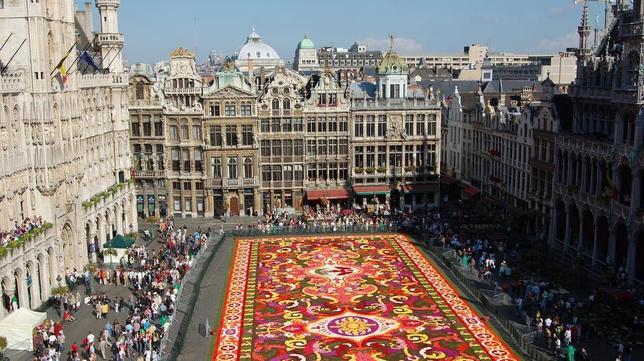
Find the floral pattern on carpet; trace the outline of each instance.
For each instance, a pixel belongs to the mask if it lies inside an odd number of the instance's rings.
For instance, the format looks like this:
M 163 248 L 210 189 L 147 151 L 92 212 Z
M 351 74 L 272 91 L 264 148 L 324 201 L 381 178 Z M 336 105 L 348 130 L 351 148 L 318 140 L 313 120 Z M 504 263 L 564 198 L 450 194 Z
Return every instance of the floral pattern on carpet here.
M 503 361 L 518 360 L 506 344 L 490 329 L 405 236 L 394 234 L 371 235 L 263 238 L 237 240 L 236 247 L 213 360 L 346 360 L 350 361 L 417 360 L 490 360 Z

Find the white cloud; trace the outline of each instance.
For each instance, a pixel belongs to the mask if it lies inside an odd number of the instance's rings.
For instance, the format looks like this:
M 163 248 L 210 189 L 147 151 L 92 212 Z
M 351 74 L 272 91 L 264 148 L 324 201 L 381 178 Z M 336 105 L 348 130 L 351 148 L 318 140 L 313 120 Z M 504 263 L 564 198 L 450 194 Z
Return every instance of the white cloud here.
M 394 49 L 399 53 L 417 53 L 423 51 L 423 46 L 418 42 L 414 39 L 401 37 L 394 37 Z M 387 38 L 385 39 L 368 38 L 358 41 L 359 44 L 363 44 L 367 45 L 368 49 L 373 50 L 388 50 L 390 45 L 390 40 Z
M 539 50 L 556 51 L 564 51 L 566 48 L 578 46 L 578 34 L 574 32 L 558 37 L 554 38 L 549 38 L 543 39 L 539 41 L 537 47 Z

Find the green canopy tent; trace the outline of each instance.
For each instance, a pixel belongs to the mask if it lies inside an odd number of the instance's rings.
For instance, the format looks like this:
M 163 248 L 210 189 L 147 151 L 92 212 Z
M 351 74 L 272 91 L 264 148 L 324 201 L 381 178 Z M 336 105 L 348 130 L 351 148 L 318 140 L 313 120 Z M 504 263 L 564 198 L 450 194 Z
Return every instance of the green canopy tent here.
M 109 241 L 103 244 L 104 250 L 110 250 L 110 255 L 103 258 L 105 263 L 119 263 L 120 261 L 125 255 L 126 250 L 136 242 L 132 239 L 121 235 L 117 235 Z

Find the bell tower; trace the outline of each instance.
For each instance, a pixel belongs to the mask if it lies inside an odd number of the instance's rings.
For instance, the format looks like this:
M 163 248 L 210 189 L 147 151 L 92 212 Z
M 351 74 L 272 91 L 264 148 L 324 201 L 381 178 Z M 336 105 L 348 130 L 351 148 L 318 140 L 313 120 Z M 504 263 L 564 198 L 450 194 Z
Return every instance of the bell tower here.
M 119 73 L 123 72 L 122 49 L 124 45 L 124 35 L 118 31 L 118 8 L 120 4 L 120 0 L 96 0 L 96 5 L 99 11 L 100 23 L 100 32 L 97 38 L 97 43 L 101 50 L 103 68 L 109 69 L 109 73 Z

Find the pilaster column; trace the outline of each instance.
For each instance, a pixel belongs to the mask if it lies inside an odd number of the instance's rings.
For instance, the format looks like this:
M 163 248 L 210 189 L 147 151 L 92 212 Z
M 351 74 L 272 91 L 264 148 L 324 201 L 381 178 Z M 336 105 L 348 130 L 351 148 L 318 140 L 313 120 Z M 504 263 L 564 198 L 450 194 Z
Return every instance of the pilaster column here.
M 122 208 L 120 205 L 116 207 L 116 210 L 114 215 L 115 219 L 116 230 L 117 234 L 125 235 L 122 216 L 123 212 Z
M 134 192 L 130 192 L 128 196 L 130 200 L 129 203 L 129 208 L 130 209 L 126 210 L 130 212 L 130 222 L 132 223 L 133 227 L 132 232 L 138 232 L 138 216 L 136 208 L 136 201 L 135 197 Z M 158 208 L 160 208 L 160 203 L 157 197 L 157 201 L 159 205 Z M 130 186 L 133 187 L 135 186 Z
M 569 186 L 573 184 L 573 169 L 572 165 L 573 161 L 572 155 L 569 153 L 567 156 L 567 179 L 566 186 Z
M 597 168 L 596 163 L 593 158 L 592 160 L 591 158 L 591 176 L 589 180 L 590 182 L 590 194 L 596 195 L 596 186 L 597 172 Z
M 96 237 L 96 226 L 92 225 L 89 232 L 89 240 L 88 238 L 87 243 L 89 254 L 90 262 L 95 263 L 97 262 L 97 253 L 98 249 L 97 249 L 95 241 Z
M 36 263 L 32 262 L 32 269 L 30 269 L 31 283 L 30 292 L 31 290 L 31 303 L 30 308 L 34 309 L 38 308 L 42 303 L 41 298 L 40 291 L 38 286 L 40 281 L 40 276 L 37 271 Z
M 580 183 L 579 192 L 586 192 L 586 186 L 588 182 L 587 179 L 587 172 L 586 163 L 584 158 L 582 158 L 581 165 L 581 179 Z
M 631 205 L 630 209 L 631 217 L 636 217 L 640 206 L 641 206 L 640 199 L 641 201 L 641 190 L 640 171 L 639 166 L 635 166 L 632 173 L 631 201 Z
M 613 265 L 614 268 L 616 249 L 616 232 L 615 227 L 613 224 L 609 225 L 609 238 L 608 251 L 607 264 L 612 265 Z
M 617 145 L 621 144 L 623 141 L 624 135 L 623 128 L 624 130 L 623 123 L 624 121 L 623 116 L 620 112 L 617 112 L 615 121 L 614 144 Z
M 49 262 L 49 254 L 45 252 L 41 258 L 39 266 L 41 274 L 40 276 L 42 290 L 42 294 L 43 298 L 45 297 L 49 297 L 51 293 L 52 277 L 50 273 Z
M 101 220 L 98 225 L 98 230 L 97 228 L 98 236 L 98 240 L 99 240 L 97 249 L 96 251 L 98 252 L 102 250 L 103 246 L 106 242 L 106 232 L 107 234 L 105 223 L 107 223 L 103 220 Z
M 583 221 L 584 217 L 583 216 L 583 212 L 581 212 L 579 219 L 579 231 L 577 243 L 577 251 L 578 255 L 582 253 L 583 248 L 583 244 L 585 237 L 584 223 Z
M 637 243 L 636 245 L 637 237 L 637 228 L 632 223 L 629 228 L 628 237 L 628 245 L 626 265 L 627 274 L 629 283 L 633 281 L 635 277 L 636 267 Z
M 592 257 L 592 263 L 593 269 L 595 266 L 597 261 L 598 235 L 598 231 L 597 218 L 595 218 L 593 223 L 594 227 L 593 236 Z
M 566 216 L 565 236 L 564 238 L 563 253 L 566 254 L 571 241 L 572 232 L 571 225 L 571 220 L 570 209 L 566 206 L 565 212 Z
M 551 249 L 553 245 L 556 238 L 556 232 L 558 225 L 558 219 L 557 214 L 556 207 L 552 207 L 550 211 L 550 218 L 551 220 L 549 230 L 549 236 L 548 238 Z

